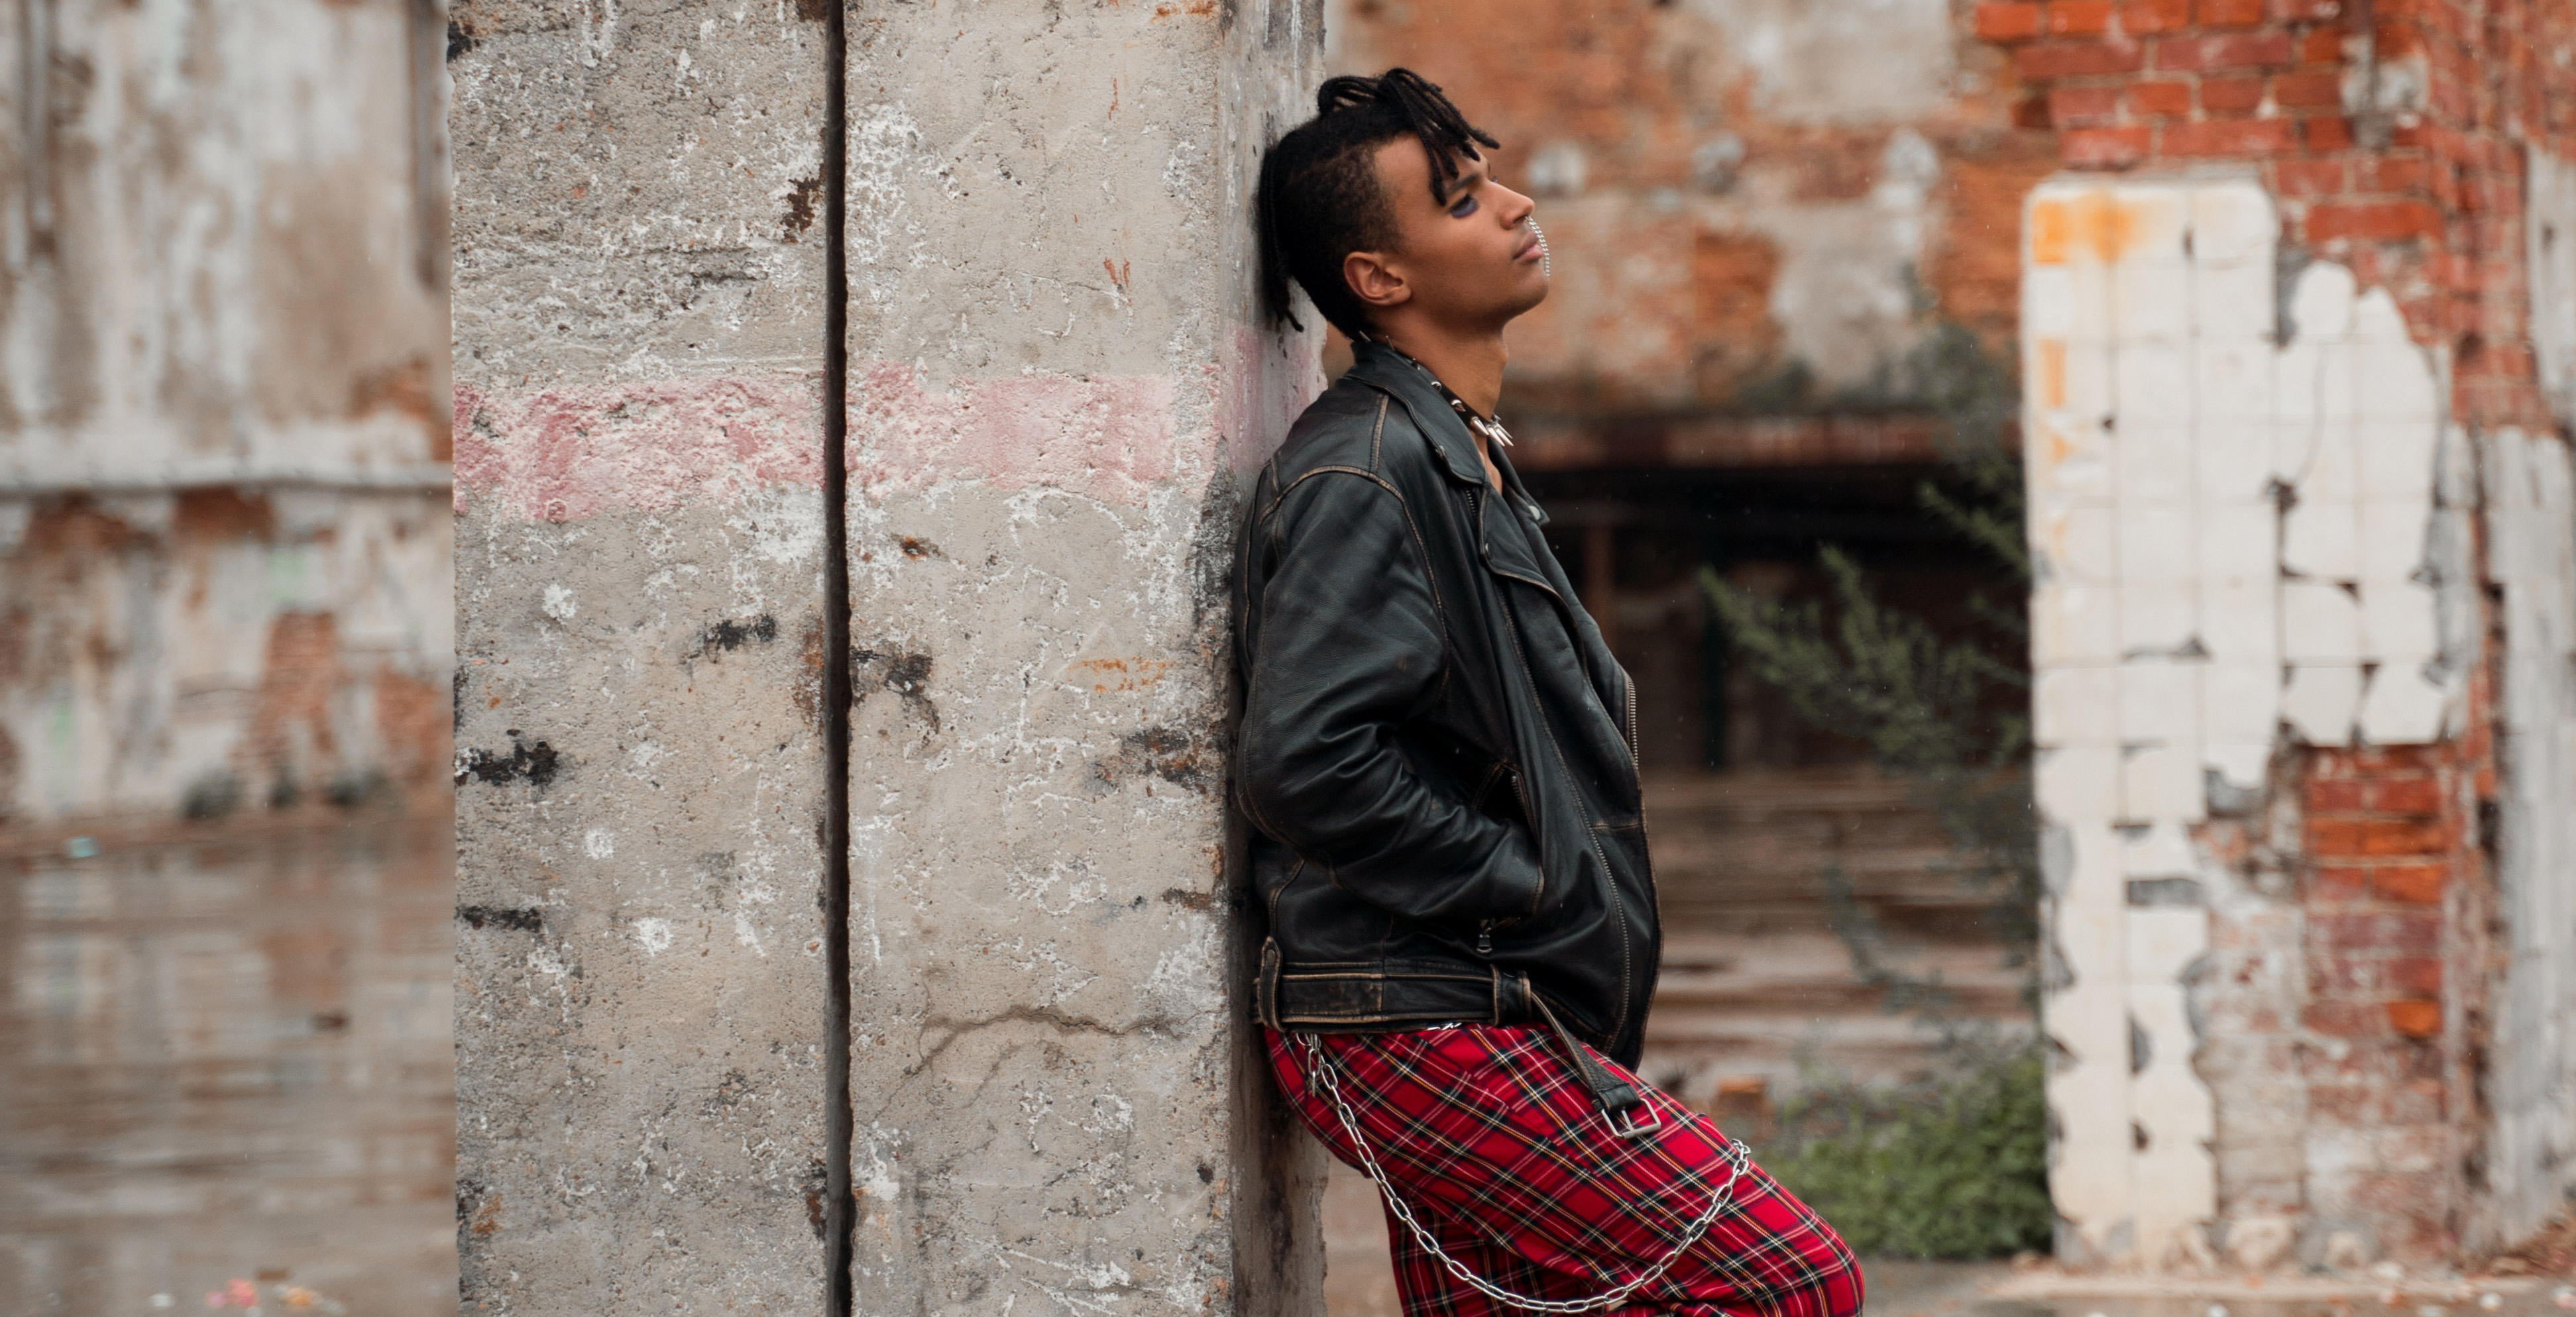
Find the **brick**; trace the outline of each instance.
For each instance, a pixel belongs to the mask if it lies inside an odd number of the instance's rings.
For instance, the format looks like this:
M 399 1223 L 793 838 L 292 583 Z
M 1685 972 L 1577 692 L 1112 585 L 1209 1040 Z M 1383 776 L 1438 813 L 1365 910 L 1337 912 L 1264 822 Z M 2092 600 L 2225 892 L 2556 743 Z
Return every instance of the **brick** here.
M 2356 162 L 2356 190 L 2368 192 L 2409 192 L 2430 189 L 2433 183 L 2434 173 L 2428 161 L 2419 157 L 2392 158 L 2381 156 Z
M 2311 932 L 2330 948 L 2350 950 L 2376 950 L 2436 954 L 2439 949 L 2442 922 L 2438 913 L 2409 911 L 2376 913 L 2327 913 L 2311 918 Z
M 2440 855 L 2450 847 L 2450 830 L 2441 820 L 2432 818 L 2378 818 L 2365 823 L 2363 842 L 2365 854 L 2376 857 Z
M 2439 864 L 2397 864 L 2377 866 L 2370 873 L 2371 891 L 2382 899 L 2394 902 L 2413 904 L 2434 904 L 2440 901 L 2448 876 L 2447 866 Z
M 2385 961 L 2378 956 L 2339 955 L 2311 957 L 2307 976 L 2308 990 L 2312 999 L 2365 998 L 2379 993 L 2382 987 L 2381 968 Z
M 2113 8 L 2111 0 L 2051 0 L 2047 7 L 2047 30 L 2052 36 L 2099 36 L 2109 31 Z
M 2312 905 L 2343 904 L 2360 900 L 2369 889 L 2370 875 L 2368 869 L 2343 865 L 2324 865 L 2315 869 L 2310 882 L 2307 900 Z
M 2389 241 L 2438 236 L 2440 229 L 2439 215 L 2429 203 L 2407 199 L 2403 201 L 2344 203 L 2322 203 L 2310 209 L 2306 222 L 2307 238 L 2314 243 L 2346 238 L 2376 241 Z
M 2341 0 L 2275 0 L 2275 14 L 2278 19 L 2289 22 L 2314 22 L 2340 17 L 2342 5 Z
M 2429 779 L 2416 778 L 2374 781 L 2364 784 L 2364 799 L 2367 808 L 2378 812 L 2432 815 L 2440 813 L 2444 802 L 2439 782 Z
M 2343 60 L 2343 33 L 2337 27 L 2322 27 L 2311 30 L 2298 40 L 2299 62 L 2305 64 L 2337 64 Z
M 2305 808 L 2312 814 L 2360 812 L 2364 806 L 2366 783 L 2351 779 L 2322 779 L 2305 782 L 2302 793 Z
M 2338 194 L 2346 188 L 2346 173 L 2344 164 L 2337 160 L 2297 160 L 2281 162 L 2277 167 L 2277 182 L 2280 195 L 2295 198 Z
M 2185 30 L 2191 23 L 2191 0 L 2129 0 L 2121 6 L 2120 19 L 2123 30 L 2132 35 L 2144 35 Z
M 2306 71 L 2275 74 L 2272 79 L 2272 96 L 2275 103 L 2285 109 L 2337 109 L 2341 103 L 2340 74 L 2329 71 Z
M 2381 1124 L 2384 1105 L 2377 1090 L 2364 1085 L 2324 1085 L 2311 1087 L 2307 1094 L 2307 1104 L 2311 1119 L 2354 1127 L 2367 1127 Z
M 2187 118 L 2193 111 L 2193 84 L 2187 81 L 2165 80 L 2140 81 L 2125 89 L 2131 113 L 2148 118 Z
M 2150 130 L 2143 127 L 2107 127 L 2069 130 L 2061 135 L 2059 144 L 2062 163 L 2071 168 L 2088 169 L 2127 169 L 2144 159 L 2150 146 Z
M 2418 1039 L 2431 1038 L 2441 1033 L 2442 1011 L 2439 1001 L 2419 999 L 2387 1003 L 2385 1009 L 2390 1027 L 2401 1036 Z
M 2430 957 L 2409 957 L 2388 960 L 2381 964 L 2382 982 L 2391 989 L 2415 997 L 2438 997 L 2441 991 L 2444 975 L 2442 960 Z
M 2388 1022 L 2385 1013 L 2371 1004 L 2345 1001 L 2321 1000 L 2310 1002 L 2301 1012 L 2302 1023 L 2312 1032 L 2339 1037 L 2364 1037 L 2378 1035 L 2387 1030 Z
M 2305 852 L 2309 857 L 2319 859 L 2361 858 L 2369 853 L 2365 848 L 2367 826 L 2363 821 L 2320 819 L 2311 818 L 2305 824 Z
M 2446 1086 L 2440 1082 L 2419 1080 L 2382 1091 L 2387 1123 L 2401 1125 L 2437 1125 L 2448 1121 Z
M 2136 43 L 2114 40 L 2087 42 L 2046 42 L 2022 46 L 2015 53 L 2015 72 L 2025 80 L 2039 81 L 2074 76 L 2097 76 L 2133 73 L 2144 67 L 2145 49 Z
M 2346 150 L 2352 147 L 2354 140 L 2349 121 L 2340 116 L 2323 116 L 2305 120 L 2301 126 L 2306 145 L 2310 151 L 2325 152 Z
M 2258 77 L 2213 77 L 2202 80 L 2199 86 L 2200 107 L 2211 113 L 2239 113 L 2250 112 L 2262 104 L 2264 97 L 2264 80 Z
M 2008 43 L 2036 37 L 2042 29 L 2043 7 L 2037 3 L 2003 2 L 1980 3 L 1975 10 L 1975 32 L 1980 39 L 1992 42 Z
M 2174 124 L 2164 128 L 2160 144 L 2164 155 L 2192 157 L 2241 157 L 2283 153 L 2297 148 L 2297 138 L 2289 121 L 2277 119 L 2249 119 Z
M 2117 121 L 2122 93 L 2118 88 L 2105 86 L 2060 87 L 2051 88 L 2048 97 L 2050 122 L 2061 127 L 2097 126 Z
M 2376 1129 L 2389 1124 L 2392 1110 L 2389 1091 L 2381 1086 L 2365 1084 L 2331 1084 L 2311 1087 L 2308 1091 L 2308 1105 L 2312 1118 L 2322 1123 L 2350 1129 Z
M 2155 67 L 2164 71 L 2210 71 L 2285 66 L 2295 63 L 2293 43 L 2288 35 L 2279 31 L 2161 39 L 2155 45 Z
M 2266 16 L 2264 0 L 2199 0 L 2197 8 L 2199 21 L 2204 27 L 2221 28 L 2251 27 L 2260 24 Z

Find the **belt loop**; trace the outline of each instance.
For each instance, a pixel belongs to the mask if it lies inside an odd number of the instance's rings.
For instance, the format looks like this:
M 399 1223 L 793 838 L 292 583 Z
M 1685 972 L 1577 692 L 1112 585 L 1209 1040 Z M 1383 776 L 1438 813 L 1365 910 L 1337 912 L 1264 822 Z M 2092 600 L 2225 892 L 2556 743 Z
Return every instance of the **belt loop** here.
M 1265 937 L 1256 984 L 1256 1014 L 1260 1022 L 1274 1030 L 1281 1029 L 1277 1005 L 1277 994 L 1281 960 L 1279 949 L 1275 937 Z

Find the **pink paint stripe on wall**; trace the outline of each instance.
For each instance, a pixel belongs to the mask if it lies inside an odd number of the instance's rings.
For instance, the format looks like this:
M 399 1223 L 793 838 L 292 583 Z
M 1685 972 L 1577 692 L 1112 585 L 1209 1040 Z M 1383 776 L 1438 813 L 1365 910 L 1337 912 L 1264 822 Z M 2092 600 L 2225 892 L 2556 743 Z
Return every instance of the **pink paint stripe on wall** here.
M 557 387 L 513 397 L 459 385 L 454 400 L 455 508 L 486 500 L 501 515 L 541 521 L 569 522 L 610 510 L 666 508 L 685 502 L 727 502 L 768 485 L 819 488 L 821 481 L 820 379 L 810 374 Z
M 1044 373 L 1001 378 L 935 392 L 924 388 L 914 371 L 898 363 L 863 367 L 854 383 L 851 426 L 853 485 L 866 493 L 920 487 L 956 478 L 977 478 L 1003 489 L 1046 485 L 1120 504 L 1141 505 L 1152 487 L 1172 476 L 1176 463 L 1173 380 L 1159 376 L 1077 377 Z
M 657 509 L 686 502 L 727 501 L 766 486 L 820 487 L 820 379 L 805 374 L 555 387 L 514 396 L 459 385 L 454 399 L 455 507 L 478 504 L 507 517 L 563 522 L 621 509 Z M 1112 502 L 1136 506 L 1177 468 L 1173 381 L 1159 376 L 1084 378 L 1050 374 L 1009 377 L 932 391 L 906 365 L 880 364 L 857 369 L 851 404 L 851 467 L 854 490 L 871 496 L 963 479 L 1005 488 L 1048 486 Z

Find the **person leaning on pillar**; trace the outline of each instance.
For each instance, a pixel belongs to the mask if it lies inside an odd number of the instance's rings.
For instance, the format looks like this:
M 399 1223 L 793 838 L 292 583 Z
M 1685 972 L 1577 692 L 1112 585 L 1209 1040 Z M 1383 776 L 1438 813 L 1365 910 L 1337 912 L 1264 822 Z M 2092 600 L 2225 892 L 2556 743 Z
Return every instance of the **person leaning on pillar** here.
M 1594 1311 L 1847 1317 L 1861 1310 L 1862 1276 L 1844 1241 L 1707 1119 L 1635 1076 L 1661 938 L 1642 820 L 1633 689 L 1543 538 L 1546 517 L 1513 470 L 1499 418 L 1507 325 L 1547 296 L 1549 261 L 1531 201 L 1495 178 L 1485 152 L 1499 146 L 1422 77 L 1402 68 L 1324 83 L 1316 115 L 1265 154 L 1255 206 L 1268 312 L 1294 326 L 1290 284 L 1354 343 L 1355 365 L 1302 415 L 1255 481 L 1234 579 L 1236 657 L 1246 696 L 1234 781 L 1255 833 L 1251 856 L 1264 924 L 1256 1002 L 1276 1079 L 1311 1131 L 1382 1190 L 1405 1312 Z

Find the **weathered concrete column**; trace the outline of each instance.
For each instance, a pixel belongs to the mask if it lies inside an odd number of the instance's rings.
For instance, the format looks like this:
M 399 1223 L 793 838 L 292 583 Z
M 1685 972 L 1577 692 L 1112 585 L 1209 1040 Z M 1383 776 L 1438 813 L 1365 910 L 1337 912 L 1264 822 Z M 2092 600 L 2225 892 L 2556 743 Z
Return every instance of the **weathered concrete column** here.
M 1320 1268 L 1311 1194 L 1320 1166 L 1272 1105 L 1240 988 L 1245 959 L 1224 785 L 1230 673 L 1224 600 L 1239 484 L 1318 383 L 1311 352 L 1258 324 L 1246 208 L 1261 147 L 1308 106 L 1319 67 L 1319 14 L 1300 0 L 1099 8 L 1027 3 L 851 9 L 838 52 L 821 6 L 493 7 L 468 0 L 452 41 L 457 151 L 461 1231 L 467 1301 L 522 1312 L 829 1311 L 835 1157 L 853 1177 L 855 1311 L 1240 1312 L 1312 1309 Z M 826 506 L 828 216 L 845 212 L 847 503 Z M 828 744 L 846 730 L 849 848 L 827 850 Z M 847 80 L 845 169 L 822 165 L 833 58 Z M 846 608 L 851 700 L 823 698 L 836 608 Z M 825 1002 L 849 1003 L 849 1085 L 832 1082 Z M 849 968 L 838 974 L 818 912 L 847 901 Z M 826 598 L 823 552 L 846 534 L 848 597 Z M 845 1099 L 856 1123 L 844 1147 L 830 1117 Z
M 1256 1036 L 1228 982 L 1240 953 L 1224 801 L 1229 664 L 1225 601 L 1238 473 L 1265 457 L 1311 386 L 1311 363 L 1256 326 L 1247 205 L 1262 146 L 1309 109 L 1320 62 L 1320 7 L 1304 0 L 1080 7 L 1016 0 L 977 7 L 884 7 L 853 14 L 849 25 L 850 545 L 856 680 L 850 799 L 858 1308 L 992 1312 L 1312 1311 L 1320 1301 L 1311 1202 L 1267 1117 Z
M 499 4 L 468 0 L 452 10 L 457 528 L 459 1235 L 465 1308 L 525 1313 L 816 1312 L 822 1304 L 823 1065 L 821 636 L 823 271 L 818 211 L 825 26 L 798 6 Z

